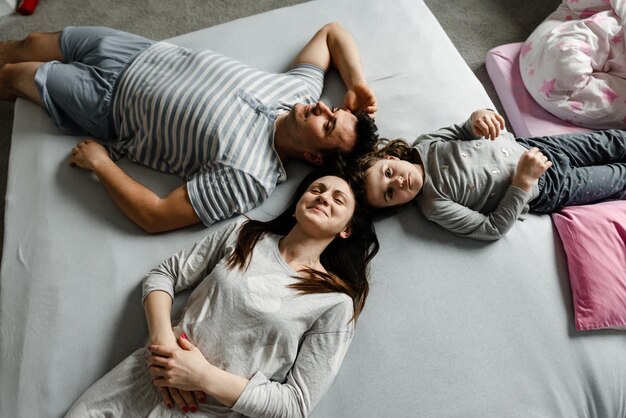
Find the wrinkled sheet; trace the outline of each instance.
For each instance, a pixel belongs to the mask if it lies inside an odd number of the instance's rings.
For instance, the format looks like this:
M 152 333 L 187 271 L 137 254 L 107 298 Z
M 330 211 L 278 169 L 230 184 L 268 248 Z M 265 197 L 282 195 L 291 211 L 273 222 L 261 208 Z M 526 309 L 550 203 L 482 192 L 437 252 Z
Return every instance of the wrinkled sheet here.
M 562 4 L 537 27 L 524 44 L 520 53 L 520 69 L 522 78 L 529 93 L 545 110 L 564 120 L 580 126 L 601 129 L 626 127 L 626 46 L 624 30 L 626 15 L 626 0 L 563 0 Z
M 626 410 L 626 334 L 616 331 L 576 333 L 564 255 L 548 216 L 530 216 L 497 242 L 486 244 L 460 238 L 425 220 L 413 206 L 396 215 L 376 222 L 382 249 L 371 267 L 371 292 L 358 323 L 355 338 L 333 385 L 311 415 L 320 418 L 436 417 L 623 417 Z M 203 236 L 207 230 L 200 227 L 150 237 L 125 218 L 91 174 L 67 166 L 68 151 L 83 138 L 62 136 L 41 108 L 20 100 L 16 107 L 6 200 L 5 239 L 0 281 L 0 418 L 60 417 L 90 385 L 148 340 L 139 287 L 145 272 L 175 252 Z M 414 138 L 417 134 L 464 121 L 474 109 L 494 106 L 428 8 L 419 0 L 319 0 L 246 18 L 174 38 L 173 42 L 196 48 L 209 47 L 263 69 L 283 71 L 301 47 L 324 22 L 339 21 L 353 34 L 361 52 L 365 73 L 379 100 L 378 124 L 384 136 Z M 306 167 L 288 163 L 288 180 L 249 216 L 266 219 L 281 211 Z M 130 175 L 162 193 L 181 183 L 179 179 L 121 161 Z M 330 76 L 323 98 L 333 105 L 341 105 L 343 90 L 336 74 Z

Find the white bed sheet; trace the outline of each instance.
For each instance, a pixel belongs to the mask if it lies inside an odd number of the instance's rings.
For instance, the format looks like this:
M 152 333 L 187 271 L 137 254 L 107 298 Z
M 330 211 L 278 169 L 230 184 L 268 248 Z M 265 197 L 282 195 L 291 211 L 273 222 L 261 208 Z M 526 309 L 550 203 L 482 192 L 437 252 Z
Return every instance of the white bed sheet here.
M 332 388 L 314 411 L 313 417 L 485 417 L 624 416 L 626 409 L 626 334 L 614 331 L 580 333 L 575 331 L 563 252 L 548 217 L 531 216 L 500 241 L 489 244 L 463 240 L 424 220 L 413 206 L 398 215 L 376 222 L 382 248 L 373 265 L 371 294 L 357 328 L 355 340 Z M 67 153 L 80 138 L 61 136 L 43 110 L 20 100 L 16 107 L 6 200 L 5 235 L 0 286 L 0 417 L 59 417 L 86 388 L 147 340 L 140 298 L 140 284 L 144 273 L 167 256 L 207 233 L 201 227 L 148 237 L 121 214 L 92 175 L 67 166 Z M 283 71 L 305 41 L 326 21 L 340 21 L 354 36 L 361 50 L 366 75 L 379 99 L 378 123 L 383 135 L 408 137 L 464 120 L 474 108 L 494 106 L 424 3 L 418 0 L 320 0 L 232 22 L 172 39 L 178 43 L 196 48 L 209 47 L 268 70 Z M 280 211 L 305 168 L 299 164 L 288 165 L 289 181 L 278 187 L 267 202 L 250 215 L 265 218 Z M 123 162 L 130 175 L 164 193 L 180 180 Z M 340 104 L 343 91 L 335 75 L 323 94 L 334 104 Z

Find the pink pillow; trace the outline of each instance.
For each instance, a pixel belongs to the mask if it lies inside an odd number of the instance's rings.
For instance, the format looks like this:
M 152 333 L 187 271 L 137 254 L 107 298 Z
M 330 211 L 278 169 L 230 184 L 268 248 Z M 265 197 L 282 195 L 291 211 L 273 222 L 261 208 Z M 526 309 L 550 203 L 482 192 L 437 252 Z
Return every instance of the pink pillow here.
M 489 51 L 486 57 L 486 67 L 510 123 L 516 137 L 528 137 L 561 134 L 575 132 L 586 132 L 591 130 L 577 126 L 556 117 L 549 113 L 538 104 L 527 91 L 521 77 L 519 66 L 519 57 L 523 42 L 498 46 Z
M 575 315 L 575 325 L 577 330 L 588 330 L 602 328 L 611 328 L 626 329 L 626 200 L 599 203 L 591 205 L 567 207 L 551 215 L 562 241 L 567 258 Z

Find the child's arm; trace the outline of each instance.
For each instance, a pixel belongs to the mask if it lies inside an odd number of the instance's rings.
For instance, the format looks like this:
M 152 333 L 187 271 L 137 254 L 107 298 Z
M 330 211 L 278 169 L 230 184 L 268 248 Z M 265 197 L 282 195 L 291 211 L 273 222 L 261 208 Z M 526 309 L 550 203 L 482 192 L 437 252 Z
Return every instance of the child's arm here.
M 519 160 L 515 175 L 506 193 L 495 210 L 487 215 L 442 197 L 431 202 L 420 202 L 420 206 L 427 218 L 439 224 L 445 228 L 459 235 L 481 240 L 496 240 L 500 238 L 510 229 L 521 214 L 529 199 L 532 186 L 553 164 L 535 147 L 522 154 Z
M 414 145 L 419 142 L 431 140 L 440 140 L 444 141 L 459 140 L 467 141 L 474 140 L 484 137 L 487 139 L 495 140 L 500 134 L 505 125 L 504 119 L 497 113 L 489 109 L 479 109 L 472 113 L 470 117 L 462 125 L 456 124 L 448 127 L 442 128 L 436 131 L 419 136 L 415 141 Z
M 480 109 L 473 112 L 470 117 L 471 125 L 474 134 L 479 137 L 481 136 L 487 139 L 495 140 L 499 136 L 501 131 L 505 128 L 505 122 L 502 116 L 490 109 Z
M 528 201 L 529 194 L 514 186 L 510 186 L 497 208 L 487 215 L 443 197 L 434 201 L 425 203 L 420 202 L 420 206 L 426 218 L 437 223 L 441 226 L 458 235 L 478 240 L 489 241 L 497 240 L 509 231 L 521 214 Z
M 512 181 L 512 185 L 521 189 L 528 193 L 531 189 L 533 183 L 537 180 L 552 166 L 552 162 L 549 161 L 546 156 L 541 153 L 538 148 L 535 147 L 524 152 L 519 160 L 515 175 Z

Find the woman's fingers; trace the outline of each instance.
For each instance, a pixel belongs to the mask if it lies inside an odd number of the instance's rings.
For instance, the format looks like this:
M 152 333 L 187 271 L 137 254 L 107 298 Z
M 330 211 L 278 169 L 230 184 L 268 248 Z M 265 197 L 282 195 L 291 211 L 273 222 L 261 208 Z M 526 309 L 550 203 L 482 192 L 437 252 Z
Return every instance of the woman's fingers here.
M 174 349 L 170 347 L 159 345 L 150 345 L 147 350 L 152 353 L 153 357 L 155 355 L 165 357 L 170 357 L 172 354 L 176 349 L 174 347 Z
M 165 387 L 160 387 L 158 388 L 165 404 L 168 409 L 172 409 L 174 405 L 174 402 L 169 390 L 169 388 Z
M 178 389 L 169 387 L 169 390 L 172 397 L 174 401 L 181 409 L 182 411 L 186 413 L 190 411 L 190 409 L 185 400 Z
M 152 355 L 148 357 L 148 364 L 151 365 L 161 367 L 167 367 L 169 359 L 166 357 Z
M 196 412 L 198 408 L 197 409 L 197 404 L 194 398 L 194 396 L 192 392 L 183 390 L 179 391 L 186 404 L 191 412 Z
M 207 402 L 206 401 L 206 395 L 204 392 L 200 391 L 193 391 L 194 395 L 198 402 L 203 403 Z

